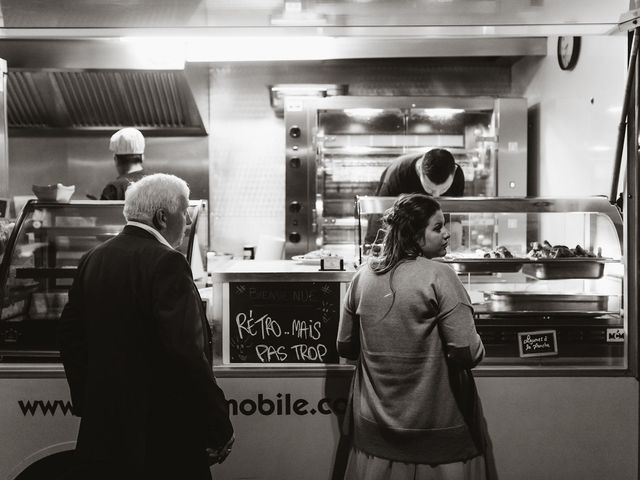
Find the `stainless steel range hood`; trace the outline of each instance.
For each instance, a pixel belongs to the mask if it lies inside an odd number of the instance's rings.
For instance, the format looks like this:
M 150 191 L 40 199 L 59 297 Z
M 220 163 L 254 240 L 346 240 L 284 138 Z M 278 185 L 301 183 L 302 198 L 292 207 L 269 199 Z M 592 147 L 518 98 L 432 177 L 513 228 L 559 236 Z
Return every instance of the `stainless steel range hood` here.
M 89 131 L 118 129 L 124 126 L 133 126 L 142 130 L 165 134 L 172 133 L 182 135 L 206 135 L 203 124 L 185 75 L 183 71 L 36 71 L 8 69 L 8 124 L 13 134 L 35 130 L 42 134 L 42 130 L 51 129 L 51 133 L 84 130 Z
M 8 64 L 7 101 L 8 124 L 11 135 L 71 135 L 109 132 L 125 126 L 134 126 L 149 135 L 207 135 L 206 129 L 196 101 L 184 63 L 170 55 L 158 55 L 150 60 L 120 41 L 65 41 L 56 42 L 12 41 L 0 43 L 0 57 L 5 58 Z

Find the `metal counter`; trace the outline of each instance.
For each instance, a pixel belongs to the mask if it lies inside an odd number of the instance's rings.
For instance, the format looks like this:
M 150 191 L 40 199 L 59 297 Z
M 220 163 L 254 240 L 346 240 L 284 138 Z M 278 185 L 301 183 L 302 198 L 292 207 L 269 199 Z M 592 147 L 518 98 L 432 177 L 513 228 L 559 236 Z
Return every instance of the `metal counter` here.
M 349 282 L 353 276 L 356 268 L 345 266 L 346 271 L 320 271 L 319 260 L 317 264 L 303 264 L 290 260 L 265 261 L 253 260 L 232 260 L 222 265 L 220 269 L 212 272 L 212 280 L 213 284 L 238 281 L 267 282 L 298 281 L 304 282 L 315 281 Z

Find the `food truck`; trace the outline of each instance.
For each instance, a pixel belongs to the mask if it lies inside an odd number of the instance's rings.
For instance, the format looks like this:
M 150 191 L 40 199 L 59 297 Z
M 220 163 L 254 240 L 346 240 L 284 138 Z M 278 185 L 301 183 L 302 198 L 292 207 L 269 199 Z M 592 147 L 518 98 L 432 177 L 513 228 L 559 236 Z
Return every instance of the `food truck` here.
M 290 37 L 283 52 L 273 50 L 260 59 L 239 48 L 226 57 L 212 49 L 191 58 L 186 72 L 168 76 L 146 71 L 96 71 L 97 56 L 79 55 L 81 43 L 0 45 L 0 57 L 7 56 L 14 99 L 9 112 L 9 161 L 0 164 L 0 195 L 28 193 L 31 183 L 50 183 L 52 170 L 70 182 L 96 189 L 95 172 L 107 173 L 101 156 L 107 131 L 117 127 L 105 106 L 92 114 L 70 108 L 66 120 L 50 124 L 52 101 L 32 109 L 31 98 L 46 98 L 35 89 L 44 78 L 60 104 L 103 105 L 102 85 L 128 85 L 143 77 L 152 106 L 161 104 L 152 85 L 168 85 L 173 93 L 197 76 L 194 100 L 209 105 L 200 123 L 185 126 L 173 140 L 162 137 L 172 128 L 153 119 L 172 108 L 147 109 L 148 145 L 153 152 L 144 162 L 160 170 L 191 176 L 189 185 L 208 184 L 191 208 L 200 213 L 182 247 L 199 284 L 214 334 L 214 372 L 225 393 L 237 439 L 230 457 L 212 470 L 220 479 L 342 478 L 350 443 L 341 433 L 353 366 L 336 355 L 335 338 L 342 299 L 355 269 L 372 255 L 364 234 L 371 220 L 391 204 L 392 198 L 374 196 L 380 173 L 396 156 L 437 146 L 451 150 L 465 175 L 465 198 L 442 199 L 443 209 L 456 226 L 456 245 L 442 261 L 454 268 L 473 300 L 476 324 L 488 356 L 474 371 L 501 479 L 636 478 L 638 473 L 639 406 L 637 340 L 637 82 L 631 82 L 625 161 L 616 190 L 622 192 L 622 212 L 608 196 L 630 47 L 625 26 L 636 18 L 626 2 L 593 2 L 425 2 L 410 26 L 379 24 L 401 38 L 343 38 L 345 50 L 309 49 L 293 56 L 293 47 L 306 44 Z M 121 203 L 73 200 L 69 203 L 33 201 L 16 213 L 0 267 L 0 431 L 7 432 L 0 456 L 0 479 L 37 480 L 65 472 L 71 461 L 79 420 L 72 416 L 68 390 L 53 333 L 79 258 L 87 250 L 117 233 L 123 224 Z M 241 260 L 244 247 L 256 246 L 262 233 L 283 238 L 283 258 Z M 398 4 L 375 2 L 368 11 L 394 18 Z M 343 10 L 338 14 L 362 28 L 368 18 Z M 68 48 L 77 55 L 55 66 L 58 54 Z M 215 250 L 222 262 L 205 265 L 206 252 Z M 321 260 L 337 259 L 337 266 L 321 270 Z M 7 14 L 5 22 L 25 25 Z M 289 12 L 289 20 L 309 20 Z M 190 27 L 199 22 L 190 11 Z M 269 21 L 283 17 L 269 12 Z

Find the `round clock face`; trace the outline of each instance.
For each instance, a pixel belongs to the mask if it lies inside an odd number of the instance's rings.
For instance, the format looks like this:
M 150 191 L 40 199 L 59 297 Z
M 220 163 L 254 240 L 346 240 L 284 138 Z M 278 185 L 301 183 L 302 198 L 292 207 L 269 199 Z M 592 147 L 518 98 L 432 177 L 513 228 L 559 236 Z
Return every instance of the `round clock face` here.
M 557 56 L 559 65 L 562 70 L 570 70 L 574 68 L 578 59 L 580 48 L 580 37 L 564 36 L 558 37 Z

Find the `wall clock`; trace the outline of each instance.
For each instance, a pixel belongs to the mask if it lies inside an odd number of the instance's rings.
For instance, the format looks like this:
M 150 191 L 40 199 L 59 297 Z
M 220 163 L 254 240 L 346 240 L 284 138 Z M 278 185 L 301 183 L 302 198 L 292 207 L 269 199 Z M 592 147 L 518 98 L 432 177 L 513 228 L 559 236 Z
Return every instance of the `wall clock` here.
M 561 36 L 558 38 L 557 49 L 557 58 L 559 66 L 563 70 L 571 70 L 576 66 L 580 51 L 581 38 L 577 36 Z

